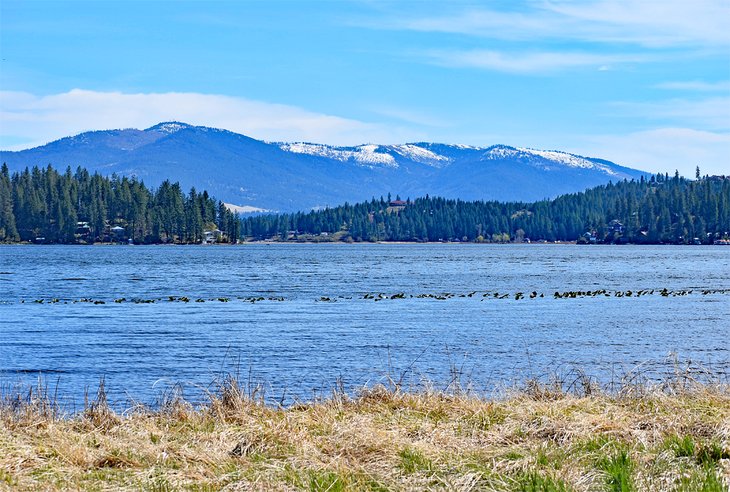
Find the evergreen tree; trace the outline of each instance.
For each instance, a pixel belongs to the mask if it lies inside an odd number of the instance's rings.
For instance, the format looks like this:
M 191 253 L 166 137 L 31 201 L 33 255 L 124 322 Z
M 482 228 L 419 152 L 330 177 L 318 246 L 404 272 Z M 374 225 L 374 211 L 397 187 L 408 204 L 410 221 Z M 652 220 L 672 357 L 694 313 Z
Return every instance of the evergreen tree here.
M 0 174 L 0 242 L 13 242 L 19 240 L 19 237 L 16 225 L 13 203 L 13 199 L 12 186 L 8 167 L 4 162 Z
M 448 240 L 498 242 L 520 239 L 574 241 L 588 233 L 597 241 L 649 243 L 709 243 L 730 235 L 730 178 L 710 177 L 688 180 L 677 175 L 659 174 L 637 181 L 624 181 L 533 203 L 449 200 L 437 197 L 408 199 L 405 206 L 390 207 L 390 197 L 314 211 L 288 214 L 265 214 L 241 219 L 220 202 L 194 188 L 184 195 L 178 183 L 164 182 L 154 191 L 135 179 L 100 176 L 79 168 L 73 174 L 69 168 L 62 175 L 51 167 L 26 169 L 11 175 L 5 165 L 0 170 L 0 242 L 32 241 L 42 237 L 48 242 L 62 243 L 119 240 L 121 236 L 111 233 L 112 228 L 120 226 L 135 243 L 176 242 L 200 242 L 206 229 L 219 228 L 230 243 L 242 238 L 289 240 L 291 230 L 296 238 L 327 233 L 355 241 L 439 241 Z

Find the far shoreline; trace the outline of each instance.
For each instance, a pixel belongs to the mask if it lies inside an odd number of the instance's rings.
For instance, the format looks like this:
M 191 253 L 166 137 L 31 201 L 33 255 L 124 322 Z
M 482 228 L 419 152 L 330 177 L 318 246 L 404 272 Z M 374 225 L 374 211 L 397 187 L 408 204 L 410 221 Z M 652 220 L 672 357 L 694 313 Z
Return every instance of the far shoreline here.
M 105 247 L 135 247 L 144 246 L 181 247 L 220 247 L 266 245 L 342 245 L 346 246 L 359 245 L 435 245 L 454 246 L 458 245 L 471 246 L 490 246 L 511 247 L 524 246 L 528 247 L 537 246 L 584 246 L 588 247 L 613 246 L 623 247 L 628 246 L 658 246 L 705 247 L 726 246 L 730 244 L 686 244 L 664 243 L 613 243 L 581 244 L 576 241 L 562 241 L 546 242 L 538 241 L 514 243 L 455 241 L 364 241 L 357 242 L 337 241 L 285 241 L 254 240 L 250 241 L 242 241 L 235 243 L 217 243 L 211 244 L 189 243 L 141 243 L 137 244 L 117 243 L 93 243 L 89 244 L 73 243 L 35 243 L 26 241 L 22 242 L 0 243 L 0 247 L 15 246 L 42 246 Z

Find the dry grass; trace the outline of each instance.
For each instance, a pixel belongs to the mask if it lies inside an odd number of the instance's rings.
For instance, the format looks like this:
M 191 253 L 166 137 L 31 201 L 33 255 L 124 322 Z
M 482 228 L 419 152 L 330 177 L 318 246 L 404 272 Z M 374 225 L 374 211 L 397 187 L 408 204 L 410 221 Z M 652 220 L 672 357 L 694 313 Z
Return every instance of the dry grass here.
M 101 388 L 98 398 L 79 415 L 63 417 L 43 390 L 8 398 L 0 406 L 0 488 L 27 490 L 320 490 L 512 490 L 535 491 L 589 490 L 655 490 L 724 491 L 730 486 L 730 392 L 726 385 L 686 384 L 647 388 L 636 384 L 608 394 L 586 384 L 578 397 L 552 385 L 528 384 L 520 391 L 491 400 L 460 393 L 452 394 L 424 391 L 412 393 L 377 386 L 352 398 L 336 393 L 327 401 L 282 408 L 267 406 L 229 379 L 204 407 L 196 408 L 174 397 L 154 411 L 140 407 L 119 415 L 108 408 Z

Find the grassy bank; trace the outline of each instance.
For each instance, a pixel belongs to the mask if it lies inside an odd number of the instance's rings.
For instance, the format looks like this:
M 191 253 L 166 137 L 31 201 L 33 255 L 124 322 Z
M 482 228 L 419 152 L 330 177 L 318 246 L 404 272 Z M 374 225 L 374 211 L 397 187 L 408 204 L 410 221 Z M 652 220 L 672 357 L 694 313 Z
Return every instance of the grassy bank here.
M 327 401 L 275 409 L 246 396 L 238 385 L 229 381 L 204 407 L 195 408 L 182 401 L 172 401 L 155 410 L 137 408 L 123 414 L 112 412 L 102 396 L 79 415 L 62 417 L 46 394 L 6 397 L 0 411 L 0 488 L 27 490 L 322 490 L 512 490 L 535 491 L 591 490 L 658 490 L 725 491 L 730 484 L 730 391 L 727 386 L 687 383 L 651 388 L 633 386 L 608 394 L 586 385 L 577 396 L 551 386 L 528 384 L 520 391 L 491 400 L 463 394 L 408 393 L 376 387 L 351 398 L 336 393 Z

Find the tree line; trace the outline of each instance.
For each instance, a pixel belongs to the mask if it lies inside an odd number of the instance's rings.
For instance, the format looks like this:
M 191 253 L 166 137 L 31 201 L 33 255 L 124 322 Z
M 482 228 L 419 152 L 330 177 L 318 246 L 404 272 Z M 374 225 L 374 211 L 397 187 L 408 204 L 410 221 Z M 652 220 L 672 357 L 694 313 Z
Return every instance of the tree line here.
M 11 175 L 4 163 L 0 171 L 0 242 L 88 243 L 110 241 L 131 241 L 135 243 L 201 243 L 206 237 L 216 240 L 235 242 L 239 238 L 241 222 L 238 216 L 227 209 L 223 202 L 217 202 L 204 191 L 200 193 L 193 188 L 185 194 L 178 183 L 164 182 L 156 189 L 149 188 L 135 178 L 113 176 L 107 177 L 79 168 L 73 173 L 69 167 L 62 175 L 51 167 L 26 169 Z
M 242 231 L 244 236 L 255 239 L 301 240 L 310 236 L 331 235 L 349 241 L 453 241 L 500 242 L 533 240 L 655 244 L 660 243 L 686 244 L 691 243 L 708 244 L 727 237 L 730 230 L 730 178 L 718 176 L 688 180 L 675 173 L 674 177 L 664 174 L 600 186 L 581 192 L 532 203 L 484 201 L 465 201 L 432 197 L 403 200 L 388 197 L 311 212 L 250 217 L 243 220 Z
M 309 212 L 259 215 L 241 219 L 205 191 L 199 192 L 194 188 L 185 194 L 178 183 L 163 182 L 156 190 L 133 178 L 92 174 L 82 168 L 61 174 L 51 167 L 26 169 L 11 175 L 5 164 L 0 172 L 0 242 L 86 243 L 112 241 L 141 243 L 199 243 L 204 241 L 273 240 L 293 241 L 319 239 L 353 241 L 456 241 L 483 242 L 564 241 L 620 243 L 696 243 L 707 244 L 727 239 L 730 228 L 730 177 L 706 176 L 691 180 L 676 175 L 658 174 L 645 179 L 617 182 L 552 199 L 533 202 L 466 201 L 426 196 L 412 200 L 388 197 Z

